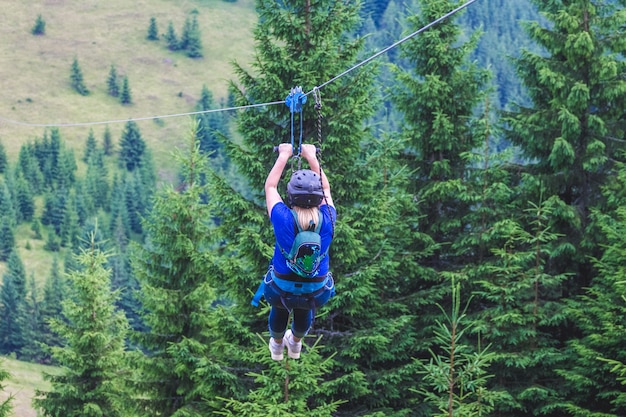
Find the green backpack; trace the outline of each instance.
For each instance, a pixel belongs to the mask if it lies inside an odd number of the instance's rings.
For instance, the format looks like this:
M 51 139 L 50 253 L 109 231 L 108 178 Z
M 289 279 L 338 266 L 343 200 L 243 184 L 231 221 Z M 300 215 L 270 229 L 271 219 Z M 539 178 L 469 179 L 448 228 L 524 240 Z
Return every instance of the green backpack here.
M 280 247 L 281 252 L 287 260 L 287 264 L 293 272 L 302 277 L 311 278 L 315 276 L 319 270 L 323 258 L 327 255 L 327 250 L 322 254 L 322 249 L 320 232 L 322 224 L 322 214 L 320 213 L 318 223 L 314 230 L 302 230 L 297 217 L 297 213 L 293 210 L 291 210 L 293 216 L 297 227 L 297 233 L 289 253 Z

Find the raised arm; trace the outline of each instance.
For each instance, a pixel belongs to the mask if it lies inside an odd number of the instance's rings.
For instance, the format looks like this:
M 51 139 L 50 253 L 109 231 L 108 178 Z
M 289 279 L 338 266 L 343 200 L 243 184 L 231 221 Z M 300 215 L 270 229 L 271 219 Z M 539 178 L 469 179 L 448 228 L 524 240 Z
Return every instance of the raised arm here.
M 271 211 L 275 204 L 283 201 L 278 191 L 278 185 L 284 169 L 293 152 L 292 144 L 284 143 L 279 145 L 278 150 L 279 154 L 274 165 L 270 171 L 266 180 L 264 190 L 265 188 L 266 203 L 268 214 L 271 217 Z
M 324 202 L 330 206 L 334 207 L 330 189 L 330 185 L 325 173 L 320 167 L 320 164 L 317 158 L 317 154 L 315 145 L 309 144 L 303 144 L 301 151 L 302 157 L 307 160 L 308 163 L 311 170 L 321 175 L 322 184 L 322 188 L 324 193 Z

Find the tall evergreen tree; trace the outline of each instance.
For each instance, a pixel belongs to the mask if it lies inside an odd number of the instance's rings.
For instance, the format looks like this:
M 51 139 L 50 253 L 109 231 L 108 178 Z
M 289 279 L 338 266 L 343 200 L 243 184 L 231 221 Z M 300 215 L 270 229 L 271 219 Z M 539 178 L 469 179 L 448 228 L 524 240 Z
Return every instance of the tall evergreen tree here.
M 17 177 L 15 181 L 15 190 L 16 212 L 18 216 L 18 221 L 24 221 L 29 222 L 32 220 L 35 213 L 35 202 L 33 194 L 28 181 L 20 174 Z
M 476 222 L 475 209 L 495 206 L 484 195 L 483 186 L 489 185 L 471 170 L 476 162 L 474 152 L 483 147 L 490 135 L 483 129 L 473 129 L 475 114 L 479 111 L 489 74 L 468 60 L 480 34 L 475 32 L 464 37 L 457 21 L 458 16 L 432 27 L 402 46 L 400 57 L 404 63 L 393 65 L 392 70 L 400 87 L 395 86 L 391 92 L 392 101 L 403 116 L 398 140 L 403 147 L 399 156 L 400 162 L 406 166 L 409 177 L 404 185 L 412 198 L 402 206 L 402 223 L 409 233 L 398 231 L 399 235 L 405 235 L 404 245 L 397 248 L 403 252 L 395 272 L 400 290 L 396 297 L 407 297 L 407 319 L 411 323 L 396 340 L 396 348 L 402 349 L 401 357 L 431 357 L 429 350 L 439 353 L 441 342 L 434 337 L 443 330 L 436 324 L 445 320 L 439 305 L 446 311 L 453 311 L 450 279 L 454 278 L 463 288 L 467 287 L 470 266 L 476 261 L 480 245 L 466 246 L 460 244 L 475 232 L 470 227 L 485 227 L 484 222 Z M 421 13 L 406 15 L 407 32 L 415 32 L 454 9 L 457 1 L 424 1 L 417 2 Z M 397 400 L 398 407 L 408 407 L 401 394 Z M 426 373 L 424 386 L 433 384 Z M 407 380 L 404 384 L 423 385 Z M 413 262 L 404 260 L 413 257 Z
M 57 319 L 61 316 L 62 308 L 62 303 L 66 296 L 66 281 L 60 268 L 58 258 L 55 256 L 52 263 L 49 274 L 46 279 L 44 285 L 40 311 L 43 324 L 41 341 L 46 346 L 50 347 L 61 346 L 64 342 L 63 338 L 53 330 L 50 325 L 50 320 Z M 45 356 L 42 361 L 48 363 L 52 360 L 48 349 Z
M 0 174 L 4 174 L 6 171 L 8 167 L 8 160 L 5 147 L 4 145 L 0 140 Z
M 336 280 L 337 295 L 327 304 L 328 313 L 317 317 L 311 335 L 325 335 L 322 355 L 337 354 L 338 367 L 331 376 L 338 380 L 319 395 L 329 403 L 340 397 L 348 402 L 339 408 L 338 415 L 356 415 L 379 409 L 382 414 L 395 408 L 401 409 L 411 395 L 409 384 L 397 383 L 413 379 L 401 367 L 409 361 L 416 341 L 407 303 L 417 303 L 417 297 L 406 296 L 406 286 L 410 284 L 412 276 L 402 277 L 397 271 L 399 265 L 415 265 L 419 249 L 407 257 L 400 251 L 411 231 L 404 222 L 415 221 L 404 217 L 405 209 L 414 204 L 402 189 L 403 178 L 394 159 L 398 152 L 397 142 L 373 141 L 364 122 L 372 115 L 376 95 L 372 81 L 376 70 L 376 66 L 340 78 L 322 88 L 321 154 L 323 167 L 327 171 L 338 213 L 334 242 L 331 248 L 331 269 Z M 359 23 L 358 4 L 332 1 L 309 2 L 305 1 L 274 2 L 257 0 L 259 22 L 254 32 L 257 48 L 252 72 L 236 65 L 238 81 L 231 83 L 237 105 L 275 101 L 277 97 L 284 97 L 294 85 L 320 85 L 354 64 L 363 45 L 363 40 L 349 37 Z M 290 110 L 283 106 L 242 112 L 237 120 L 242 139 L 242 147 L 234 143 L 226 143 L 226 153 L 239 172 L 245 175 L 247 188 L 243 192 L 220 178 L 212 177 L 214 184 L 210 202 L 226 209 L 220 223 L 224 245 L 223 285 L 242 311 L 239 315 L 253 331 L 267 331 L 267 322 L 256 317 L 249 307 L 250 291 L 254 291 L 267 268 L 274 239 L 262 198 L 263 183 L 275 159 L 271 149 L 281 142 L 290 142 Z M 311 95 L 311 102 L 303 106 L 303 137 L 311 141 L 317 140 L 318 115 Z M 295 114 L 296 127 L 294 133 L 297 139 L 299 114 Z
M 112 64 L 110 68 L 109 73 L 107 79 L 107 91 L 110 96 L 114 97 L 118 97 L 120 92 L 118 77 L 116 67 Z
M 34 403 L 44 416 L 65 417 L 128 416 L 131 403 L 124 383 L 126 367 L 124 341 L 127 332 L 128 324 L 123 314 L 115 309 L 114 303 L 117 295 L 110 290 L 110 271 L 104 268 L 106 257 L 104 253 L 97 249 L 94 232 L 89 243 L 91 247 L 80 254 L 78 260 L 82 269 L 69 275 L 70 285 L 70 295 L 63 303 L 63 317 L 52 321 L 52 329 L 60 334 L 66 341 L 66 346 L 52 348 L 54 358 L 64 369 L 60 375 L 45 374 L 45 378 L 51 382 L 52 388 L 50 392 L 38 391 Z
M 208 113 L 202 113 L 197 116 L 199 124 L 199 129 L 198 136 L 201 150 L 211 156 L 211 158 L 217 158 L 223 152 L 219 152 L 223 147 L 217 138 L 218 134 L 225 134 L 225 129 L 223 115 L 218 112 L 208 112 L 211 110 L 215 110 L 216 106 L 213 95 L 206 85 L 203 85 L 200 99 L 196 105 L 197 111 L 204 111 Z
M 120 142 L 119 161 L 120 166 L 131 172 L 140 166 L 146 150 L 146 145 L 142 137 L 138 125 L 132 120 L 126 123 Z
M 191 139 L 191 150 L 188 156 L 176 156 L 183 166 L 184 186 L 180 191 L 168 187 L 156 195 L 153 208 L 144 224 L 148 242 L 142 247 L 136 247 L 132 259 L 133 271 L 139 282 L 141 290 L 139 295 L 143 308 L 142 318 L 148 328 L 147 332 L 135 334 L 136 341 L 146 353 L 136 361 L 139 365 L 138 395 L 142 400 L 142 416 L 204 416 L 211 413 L 210 402 L 204 401 L 217 396 L 231 396 L 236 385 L 230 372 L 223 368 L 226 362 L 234 365 L 239 354 L 233 347 L 228 348 L 231 358 L 222 354 L 227 348 L 223 334 L 227 330 L 217 325 L 217 316 L 226 309 L 215 306 L 218 297 L 210 284 L 210 277 L 216 280 L 222 273 L 214 260 L 215 235 L 210 219 L 214 216 L 202 199 L 208 190 L 201 182 L 207 163 L 198 149 L 194 130 Z
M 102 148 L 104 152 L 104 155 L 109 156 L 113 154 L 113 148 L 112 137 L 110 129 L 108 125 L 107 125 L 103 134 L 103 142 Z
M 0 311 L 2 314 L 2 320 L 0 320 L 0 352 L 3 354 L 18 353 L 22 345 L 22 338 L 19 325 L 20 309 L 24 299 L 20 298 L 15 283 L 15 278 L 10 273 L 4 273 L 2 279 L 2 286 L 0 290 Z
M 89 89 L 85 86 L 83 76 L 82 70 L 78 62 L 78 60 L 75 56 L 71 66 L 70 79 L 72 88 L 81 95 L 85 96 L 89 94 Z
M 172 51 L 176 51 L 179 49 L 180 45 L 174 26 L 171 20 L 168 24 L 167 30 L 165 36 L 165 40 L 169 49 Z
M 96 152 L 97 148 L 97 144 L 95 136 L 93 129 L 90 129 L 85 143 L 85 146 L 82 159 L 83 162 L 87 163 L 92 155 Z
M 120 102 L 125 105 L 132 104 L 132 97 L 131 90 L 129 84 L 128 77 L 124 76 L 122 83 L 122 87 L 120 95 Z
M 530 201 L 552 202 L 552 211 L 546 227 L 558 237 L 543 249 L 546 256 L 542 274 L 558 279 L 564 275 L 569 277 L 548 292 L 542 291 L 541 304 L 549 302 L 551 319 L 537 330 L 553 333 L 538 346 L 552 353 L 549 357 L 536 357 L 539 372 L 533 372 L 532 384 L 517 397 L 523 408 L 518 415 L 539 414 L 558 416 L 566 411 L 576 415 L 596 415 L 611 411 L 594 391 L 587 387 L 594 386 L 604 393 L 612 392 L 614 381 L 608 382 L 606 371 L 595 366 L 597 379 L 590 378 L 590 357 L 582 352 L 598 348 L 590 341 L 596 330 L 575 313 L 580 310 L 596 312 L 599 306 L 592 306 L 588 296 L 581 305 L 579 297 L 592 283 L 598 285 L 591 294 L 608 283 L 600 284 L 592 259 L 601 259 L 605 246 L 600 231 L 590 214 L 596 210 L 607 213 L 614 209 L 609 198 L 601 193 L 601 185 L 611 183 L 616 173 L 615 163 L 623 160 L 623 142 L 614 140 L 623 136 L 625 129 L 621 108 L 626 105 L 625 63 L 618 57 L 624 52 L 624 42 L 613 36 L 624 24 L 623 2 L 602 2 L 590 0 L 572 0 L 555 2 L 532 1 L 547 20 L 543 22 L 532 22 L 527 27 L 530 38 L 542 48 L 541 52 L 534 53 L 525 49 L 515 63 L 516 69 L 530 96 L 531 105 L 518 105 L 504 117 L 507 138 L 520 149 L 525 164 L 524 169 L 534 178 L 526 178 L 519 195 Z M 514 365 L 526 376 L 527 362 Z M 581 354 L 576 363 L 569 347 Z M 564 304 L 575 303 L 565 310 Z M 571 326 L 577 321 L 581 328 Z
M 34 274 L 31 274 L 27 280 L 28 292 L 25 301 L 22 305 L 23 311 L 20 315 L 19 323 L 23 339 L 23 345 L 20 350 L 19 355 L 22 360 L 34 362 L 43 360 L 45 353 L 41 343 L 44 341 L 44 324 L 41 312 L 41 304 L 35 279 Z
M 185 45 L 181 49 L 185 50 L 188 57 L 193 58 L 200 58 L 203 56 L 202 49 L 202 36 L 196 15 L 194 15 L 189 26 L 187 31 L 183 34 L 183 38 Z
M 2 237 L 0 240 L 0 261 L 7 261 L 10 255 L 15 248 L 15 235 L 13 223 L 15 222 L 7 216 L 4 215 L 0 217 L 0 233 Z

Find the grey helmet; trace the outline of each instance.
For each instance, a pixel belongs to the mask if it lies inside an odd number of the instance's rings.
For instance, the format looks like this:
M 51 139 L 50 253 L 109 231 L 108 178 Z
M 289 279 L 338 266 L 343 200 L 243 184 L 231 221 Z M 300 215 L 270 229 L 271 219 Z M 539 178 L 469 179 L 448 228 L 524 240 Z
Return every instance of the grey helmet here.
M 319 174 L 315 173 L 313 170 L 304 170 L 294 171 L 287 186 L 288 204 L 290 207 L 295 206 L 303 207 L 305 208 L 316 207 L 320 205 L 324 196 Z

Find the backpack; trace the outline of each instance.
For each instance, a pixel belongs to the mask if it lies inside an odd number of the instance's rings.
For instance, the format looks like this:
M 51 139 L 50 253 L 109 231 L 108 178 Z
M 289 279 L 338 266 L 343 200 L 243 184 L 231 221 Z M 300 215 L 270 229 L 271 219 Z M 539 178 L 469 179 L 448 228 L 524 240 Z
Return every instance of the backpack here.
M 302 277 L 311 278 L 315 276 L 319 270 L 323 258 L 327 255 L 327 251 L 322 253 L 321 237 L 320 232 L 322 224 L 322 213 L 319 214 L 319 220 L 315 230 L 302 230 L 299 222 L 295 210 L 291 210 L 293 216 L 297 227 L 297 232 L 290 251 L 286 252 L 281 246 L 280 249 L 283 255 L 287 260 L 287 265 L 293 272 Z

